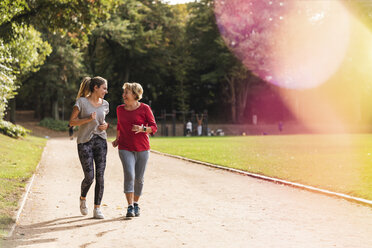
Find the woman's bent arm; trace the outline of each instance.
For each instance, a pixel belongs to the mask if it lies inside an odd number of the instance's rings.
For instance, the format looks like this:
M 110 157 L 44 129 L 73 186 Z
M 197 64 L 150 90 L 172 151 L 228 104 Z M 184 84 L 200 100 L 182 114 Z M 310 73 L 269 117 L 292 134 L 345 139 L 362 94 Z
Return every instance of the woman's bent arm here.
M 83 119 L 79 119 L 78 116 L 80 112 L 78 107 L 74 106 L 73 109 L 69 122 L 69 125 L 72 126 L 79 126 L 89 122 L 95 119 L 96 118 L 96 114 L 95 112 L 93 113 L 88 117 Z

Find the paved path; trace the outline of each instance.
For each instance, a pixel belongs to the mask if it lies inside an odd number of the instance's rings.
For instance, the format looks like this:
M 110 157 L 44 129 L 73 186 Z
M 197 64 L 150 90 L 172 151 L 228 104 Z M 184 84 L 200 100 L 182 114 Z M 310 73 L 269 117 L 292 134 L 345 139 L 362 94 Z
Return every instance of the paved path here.
M 135 247 L 199 247 L 244 247 L 325 248 L 329 247 L 372 248 L 372 208 L 342 200 L 264 181 L 155 154 L 151 155 L 145 179 L 144 195 L 141 201 L 142 217 L 129 219 L 124 217 L 125 203 L 122 191 L 123 179 L 122 168 L 116 151 L 110 145 L 105 180 L 105 191 L 102 210 L 106 216 L 106 220 L 96 220 L 91 218 L 91 208 L 88 217 L 81 217 L 78 206 L 79 189 L 83 174 L 78 160 L 75 141 L 71 141 L 66 138 L 57 138 L 49 140 L 32 188 L 18 224 L 12 237 L 3 243 L 4 247 Z M 88 195 L 89 207 L 93 204 L 93 186 Z

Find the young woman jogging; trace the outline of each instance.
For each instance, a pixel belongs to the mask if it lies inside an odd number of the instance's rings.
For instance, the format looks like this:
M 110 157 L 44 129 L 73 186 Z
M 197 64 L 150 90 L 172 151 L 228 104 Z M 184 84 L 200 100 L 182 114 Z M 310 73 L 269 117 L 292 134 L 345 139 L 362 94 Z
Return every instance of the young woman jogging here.
M 84 178 L 81 184 L 80 207 L 81 214 L 88 215 L 88 209 L 86 203 L 86 197 L 95 175 L 96 182 L 95 186 L 94 203 L 93 217 L 99 219 L 105 218 L 100 209 L 100 206 L 104 190 L 104 173 L 106 165 L 107 145 L 107 136 L 106 132 L 108 125 L 105 121 L 105 117 L 109 111 L 109 103 L 103 99 L 107 91 L 107 80 L 101 77 L 93 77 L 95 78 L 85 77 L 81 83 L 76 102 L 73 108 L 69 123 L 70 126 L 79 126 L 77 138 L 77 143 L 78 153 L 84 174 Z

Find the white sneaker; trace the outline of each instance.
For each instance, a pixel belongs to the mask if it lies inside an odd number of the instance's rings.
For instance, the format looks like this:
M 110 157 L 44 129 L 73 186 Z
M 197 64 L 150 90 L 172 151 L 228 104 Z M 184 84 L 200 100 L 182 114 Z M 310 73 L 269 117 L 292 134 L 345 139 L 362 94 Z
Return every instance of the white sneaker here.
M 104 219 L 104 216 L 100 209 L 101 208 L 94 208 L 93 215 L 94 218 L 97 219 Z
M 86 205 L 86 200 L 82 200 L 80 197 L 80 211 L 82 215 L 87 215 L 88 213 L 88 209 Z

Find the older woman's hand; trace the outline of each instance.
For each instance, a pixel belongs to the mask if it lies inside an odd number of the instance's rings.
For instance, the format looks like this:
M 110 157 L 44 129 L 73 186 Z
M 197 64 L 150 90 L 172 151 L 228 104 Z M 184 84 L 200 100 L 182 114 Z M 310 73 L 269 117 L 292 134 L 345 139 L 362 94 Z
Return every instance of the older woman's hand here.
M 116 139 L 112 142 L 112 145 L 115 149 L 118 145 L 118 139 Z
M 143 125 L 135 125 L 135 123 L 132 127 L 132 131 L 136 132 L 134 133 L 136 134 L 142 132 L 143 132 Z

